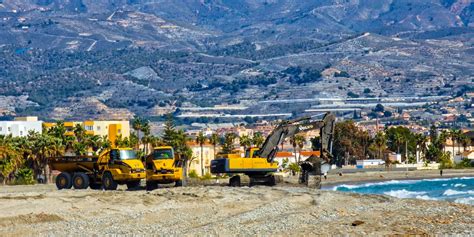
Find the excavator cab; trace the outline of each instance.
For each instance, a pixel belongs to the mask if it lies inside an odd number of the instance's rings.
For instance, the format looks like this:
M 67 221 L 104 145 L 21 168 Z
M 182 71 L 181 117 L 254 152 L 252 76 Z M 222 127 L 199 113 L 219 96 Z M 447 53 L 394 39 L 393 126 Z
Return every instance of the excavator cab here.
M 243 157 L 247 158 L 251 158 L 256 157 L 257 153 L 258 155 L 259 148 L 247 148 L 245 154 L 245 156 Z

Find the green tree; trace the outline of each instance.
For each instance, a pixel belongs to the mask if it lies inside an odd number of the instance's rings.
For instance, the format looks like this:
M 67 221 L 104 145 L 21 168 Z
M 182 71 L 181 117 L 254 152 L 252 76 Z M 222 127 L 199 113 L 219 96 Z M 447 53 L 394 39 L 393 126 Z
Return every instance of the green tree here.
M 260 132 L 256 132 L 256 134 L 255 132 L 252 138 L 252 143 L 257 147 L 261 147 L 263 144 L 265 140 L 265 139 Z
M 377 132 L 377 133 L 375 136 L 373 143 L 375 147 L 376 148 L 378 153 L 377 154 L 377 158 L 379 159 L 383 159 L 383 152 L 386 148 L 387 140 L 384 133 L 382 132 Z
M 251 147 L 252 143 L 252 139 L 247 135 L 242 135 L 244 136 L 241 136 L 239 140 L 240 140 L 240 145 L 243 146 L 245 152 L 247 149 L 247 148 Z
M 16 170 L 22 166 L 24 161 L 19 151 L 14 148 L 10 142 L 11 141 L 4 141 L 4 144 L 0 145 L 0 176 L 2 179 L 3 184 L 7 184 L 5 183 L 10 179 L 12 175 Z
M 425 157 L 419 157 L 425 159 L 426 159 L 426 154 L 427 149 L 426 145 L 428 141 L 428 139 L 425 135 L 421 134 L 416 134 L 415 136 L 416 144 L 416 148 L 415 155 L 419 154 L 418 153 L 418 149 L 420 149 L 420 153 L 424 155 Z
M 333 145 L 333 154 L 335 158 L 339 160 L 342 158 L 348 158 L 347 155 L 356 157 L 360 159 L 364 159 L 366 157 L 368 148 L 370 142 L 370 138 L 368 133 L 357 127 L 354 121 L 350 120 L 336 123 L 335 130 Z
M 213 145 L 214 157 L 216 156 L 216 148 L 218 143 L 219 145 L 220 138 L 218 134 L 217 133 L 213 133 L 210 137 L 209 140 L 212 145 Z
M 298 134 L 294 136 L 295 142 L 297 146 L 299 149 L 299 154 L 297 162 L 299 163 L 301 158 L 301 154 L 302 148 L 303 148 L 306 141 L 305 137 L 301 135 Z
M 222 145 L 222 152 L 225 154 L 230 154 L 233 152 L 234 148 L 234 140 L 236 139 L 237 135 L 233 133 L 226 133 L 224 137 L 224 141 Z
M 150 132 L 150 128 L 149 121 L 143 118 L 137 116 L 136 115 L 132 121 L 132 127 L 136 132 L 137 133 L 136 135 L 138 139 L 138 143 L 137 144 L 139 148 L 142 143 L 142 140 L 147 134 L 148 136 Z M 147 148 L 145 145 L 144 147 L 144 151 L 146 154 L 147 150 Z M 141 137 L 140 134 L 140 133 L 143 133 Z
M 201 162 L 201 175 L 203 175 L 205 174 L 204 167 L 203 150 L 203 147 L 206 141 L 207 141 L 207 137 L 205 136 L 204 135 L 202 131 L 200 132 L 199 132 L 196 138 L 196 143 L 200 145 L 200 150 Z

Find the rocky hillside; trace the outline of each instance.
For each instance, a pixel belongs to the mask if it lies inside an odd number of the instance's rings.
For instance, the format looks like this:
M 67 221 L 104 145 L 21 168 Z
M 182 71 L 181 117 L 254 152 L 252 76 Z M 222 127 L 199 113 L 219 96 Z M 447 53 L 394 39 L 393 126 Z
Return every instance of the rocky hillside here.
M 312 98 L 316 96 L 341 96 L 450 95 L 473 89 L 474 27 L 473 17 L 474 1 L 470 0 L 327 0 L 315 1 L 271 0 L 181 0 L 0 0 L 0 70 L 0 112 L 7 114 L 35 114 L 57 118 L 109 117 L 113 115 L 126 117 L 135 114 L 154 116 L 171 111 L 183 104 L 189 106 L 207 106 L 240 103 L 250 107 L 248 112 L 298 112 L 296 108 L 268 107 L 255 106 L 259 100 L 290 98 Z

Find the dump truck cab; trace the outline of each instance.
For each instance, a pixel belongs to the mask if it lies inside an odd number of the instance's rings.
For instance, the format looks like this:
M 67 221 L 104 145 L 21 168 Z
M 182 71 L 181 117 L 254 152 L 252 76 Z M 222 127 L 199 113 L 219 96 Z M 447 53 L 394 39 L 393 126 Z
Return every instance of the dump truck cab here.
M 109 182 L 115 182 L 118 184 L 127 184 L 131 188 L 139 186 L 140 180 L 146 177 L 145 169 L 142 162 L 138 157 L 136 152 L 130 148 L 117 148 L 115 149 L 108 150 L 99 156 L 98 166 L 101 167 L 104 172 L 103 176 L 108 176 L 105 174 L 109 174 L 114 179 L 112 180 L 108 177 L 103 178 L 103 186 L 107 189 L 111 184 L 113 190 L 114 183 L 110 184 Z
M 146 164 L 146 171 L 147 189 L 156 189 L 158 186 L 158 184 L 166 184 L 175 183 L 175 186 L 182 186 L 182 170 L 181 163 L 175 156 L 174 149 L 170 146 L 161 146 L 154 148 L 152 153 L 146 157 L 145 166 Z
M 137 156 L 135 151 L 129 148 L 115 148 L 103 151 L 97 156 L 71 156 L 55 157 L 51 158 L 50 166 L 52 170 L 57 170 L 61 172 L 56 179 L 56 185 L 58 189 L 69 189 L 73 187 L 76 189 L 85 189 L 88 187 L 95 189 L 115 190 L 119 184 L 126 184 L 128 188 L 134 188 L 140 186 L 140 180 L 146 177 L 145 169 L 143 164 Z

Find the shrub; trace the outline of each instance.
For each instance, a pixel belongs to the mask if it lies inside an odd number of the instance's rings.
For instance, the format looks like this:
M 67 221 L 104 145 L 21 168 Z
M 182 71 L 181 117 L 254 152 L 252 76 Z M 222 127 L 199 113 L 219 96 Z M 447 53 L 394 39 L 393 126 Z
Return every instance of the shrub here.
M 197 172 L 195 170 L 191 170 L 188 175 L 190 178 L 198 178 Z
M 455 168 L 459 169 L 466 168 L 474 167 L 474 164 L 468 159 L 466 158 L 464 159 L 459 163 L 455 165 Z
M 201 180 L 208 180 L 212 179 L 212 175 L 209 173 L 204 174 L 206 175 L 201 176 Z
M 14 184 L 17 185 L 28 185 L 35 184 L 35 181 L 33 175 L 33 171 L 29 168 L 23 168 L 19 170 L 18 171 L 15 176 L 15 180 Z
M 453 168 L 453 164 L 450 158 L 450 152 L 446 152 L 442 153 L 439 159 L 439 164 L 440 162 L 439 169 L 446 169 Z

